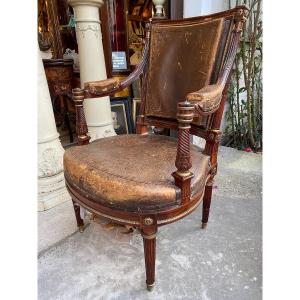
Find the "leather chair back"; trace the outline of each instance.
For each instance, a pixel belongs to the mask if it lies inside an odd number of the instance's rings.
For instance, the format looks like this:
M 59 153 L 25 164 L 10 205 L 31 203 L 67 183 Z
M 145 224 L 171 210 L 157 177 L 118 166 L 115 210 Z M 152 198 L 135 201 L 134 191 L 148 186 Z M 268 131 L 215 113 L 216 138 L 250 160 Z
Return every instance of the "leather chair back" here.
M 218 76 L 226 58 L 229 43 L 231 39 L 231 34 L 234 22 L 234 12 L 228 11 L 226 15 L 218 14 L 212 15 L 205 17 L 198 17 L 180 20 L 168 20 L 164 21 L 160 20 L 154 20 L 151 25 L 151 33 L 148 66 L 145 77 L 144 96 L 144 101 L 145 105 L 143 114 L 148 118 L 157 118 L 166 120 L 176 120 L 177 107 L 177 103 L 185 100 L 188 93 L 196 91 L 202 88 L 206 85 L 216 83 Z M 207 128 L 212 121 L 213 117 L 203 117 L 201 118 L 196 116 L 192 124 Z

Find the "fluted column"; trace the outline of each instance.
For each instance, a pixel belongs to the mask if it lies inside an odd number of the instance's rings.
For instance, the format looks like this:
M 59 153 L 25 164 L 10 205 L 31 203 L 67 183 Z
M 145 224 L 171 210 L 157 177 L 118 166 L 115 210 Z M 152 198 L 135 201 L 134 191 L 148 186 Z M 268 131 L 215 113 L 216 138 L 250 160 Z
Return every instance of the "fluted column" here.
M 80 73 L 81 85 L 82 89 L 85 82 L 92 81 L 102 80 L 107 78 L 105 64 L 99 15 L 99 8 L 103 5 L 104 1 L 102 0 L 68 0 L 68 3 L 74 8 L 76 23 L 76 33 L 80 63 Z M 86 99 L 84 102 L 84 109 L 90 137 L 91 141 L 103 137 L 115 135 L 112 123 L 111 111 L 109 97 L 103 97 L 100 99 Z
M 49 90 L 43 65 L 40 51 L 39 50 L 38 65 L 38 210 L 41 211 L 46 210 L 70 199 L 70 197 L 66 189 L 63 172 L 63 158 L 64 150 L 59 139 L 59 135 L 57 131 L 51 102 Z

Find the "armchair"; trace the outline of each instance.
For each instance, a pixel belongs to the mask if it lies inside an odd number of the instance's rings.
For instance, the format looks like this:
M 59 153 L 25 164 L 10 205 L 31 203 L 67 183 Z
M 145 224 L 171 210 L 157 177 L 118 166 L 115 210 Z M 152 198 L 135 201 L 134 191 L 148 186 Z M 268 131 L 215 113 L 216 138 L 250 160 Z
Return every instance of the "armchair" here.
M 145 261 L 147 290 L 153 290 L 155 280 L 155 260 L 156 238 L 158 227 L 177 221 L 191 213 L 203 202 L 202 228 L 206 227 L 209 215 L 213 181 L 217 171 L 217 154 L 221 134 L 220 126 L 228 89 L 230 74 L 237 49 L 240 35 L 248 10 L 247 6 L 239 6 L 231 10 L 210 15 L 180 20 L 154 20 L 147 25 L 146 40 L 142 60 L 133 72 L 123 82 L 112 79 L 86 83 L 83 89 L 73 89 L 73 98 L 76 106 L 78 146 L 66 150 L 64 157 L 64 168 L 66 184 L 73 201 L 78 228 L 83 231 L 83 221 L 80 216 L 79 207 L 84 207 L 88 210 L 118 223 L 133 226 L 139 229 L 143 238 Z M 105 138 L 89 143 L 88 129 L 85 120 L 83 108 L 83 99 L 109 95 L 128 86 L 142 75 L 142 95 L 140 112 L 137 123 L 137 135 L 122 135 Z M 165 136 L 148 134 L 147 126 L 152 126 L 178 130 L 178 139 Z M 206 140 L 205 149 L 190 145 L 190 134 L 200 136 Z

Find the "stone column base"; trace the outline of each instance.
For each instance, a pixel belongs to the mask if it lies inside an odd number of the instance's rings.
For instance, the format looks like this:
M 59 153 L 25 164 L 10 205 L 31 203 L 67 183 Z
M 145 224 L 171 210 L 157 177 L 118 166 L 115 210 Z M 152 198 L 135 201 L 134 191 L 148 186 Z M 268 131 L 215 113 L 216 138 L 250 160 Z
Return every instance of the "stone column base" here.
M 112 126 L 110 125 L 105 125 L 107 126 L 91 127 L 93 126 L 88 127 L 88 135 L 91 137 L 90 142 L 91 142 L 98 139 L 113 136 L 117 135 L 116 134 Z
M 72 200 L 67 190 L 65 184 L 65 180 L 62 172 L 58 174 L 50 177 L 40 178 L 38 180 L 38 211 L 44 211 L 64 202 Z

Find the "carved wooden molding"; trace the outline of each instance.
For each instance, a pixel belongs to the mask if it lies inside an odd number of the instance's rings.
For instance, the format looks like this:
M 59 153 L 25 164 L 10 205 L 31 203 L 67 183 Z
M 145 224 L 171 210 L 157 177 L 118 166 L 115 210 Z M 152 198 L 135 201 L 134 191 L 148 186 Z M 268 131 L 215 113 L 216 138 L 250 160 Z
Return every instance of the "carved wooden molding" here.
M 241 32 L 243 29 L 244 23 L 246 22 L 249 12 L 248 10 L 244 8 L 239 8 L 234 17 L 235 24 L 234 29 L 235 32 Z
M 220 130 L 215 130 L 213 129 L 208 131 L 207 140 L 211 142 L 220 142 L 221 138 L 221 134 L 222 134 Z

